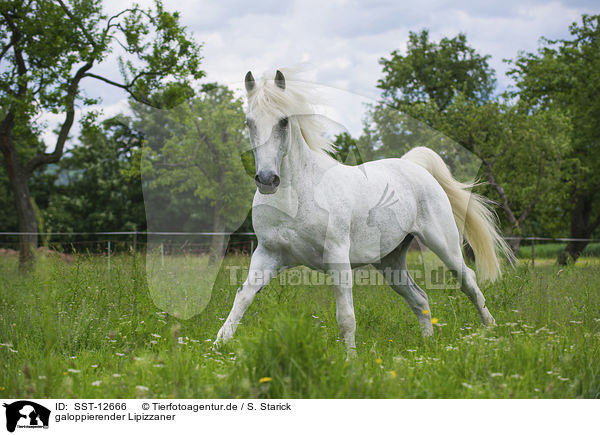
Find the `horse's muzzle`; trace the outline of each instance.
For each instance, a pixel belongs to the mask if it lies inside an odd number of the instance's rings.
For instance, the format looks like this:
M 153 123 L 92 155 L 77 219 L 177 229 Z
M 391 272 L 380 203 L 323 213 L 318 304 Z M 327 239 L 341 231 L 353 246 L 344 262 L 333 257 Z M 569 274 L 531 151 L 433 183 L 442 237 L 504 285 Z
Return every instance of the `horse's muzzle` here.
M 275 172 L 271 171 L 259 171 L 255 177 L 255 182 L 261 194 L 272 194 L 276 192 L 278 187 L 280 183 L 280 178 Z

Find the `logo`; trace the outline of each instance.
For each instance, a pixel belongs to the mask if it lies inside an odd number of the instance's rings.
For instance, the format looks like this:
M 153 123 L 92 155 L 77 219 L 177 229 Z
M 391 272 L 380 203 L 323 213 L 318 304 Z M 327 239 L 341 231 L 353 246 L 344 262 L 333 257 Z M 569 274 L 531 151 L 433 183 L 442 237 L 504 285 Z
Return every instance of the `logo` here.
M 21 401 L 17 401 L 10 404 L 2 404 L 6 409 L 6 427 L 9 432 L 14 432 L 16 428 L 48 428 L 50 415 L 50 410 L 34 402 L 23 400 Z

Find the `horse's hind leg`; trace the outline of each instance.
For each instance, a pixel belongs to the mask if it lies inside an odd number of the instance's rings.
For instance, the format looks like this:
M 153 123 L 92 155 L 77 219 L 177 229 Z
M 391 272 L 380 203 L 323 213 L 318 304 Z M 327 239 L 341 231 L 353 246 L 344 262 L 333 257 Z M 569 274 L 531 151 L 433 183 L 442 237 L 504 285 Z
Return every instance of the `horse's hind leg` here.
M 477 284 L 475 277 L 475 272 L 465 264 L 460 247 L 460 237 L 451 210 L 448 214 L 440 213 L 432 214 L 432 221 L 425 225 L 423 229 L 419 235 L 422 242 L 438 256 L 456 277 L 461 289 L 476 307 L 478 311 L 482 321 L 486 325 L 494 325 L 495 321 L 486 306 L 485 299 Z
M 433 335 L 433 329 L 431 321 L 431 314 L 427 295 L 416 283 L 410 275 L 407 269 L 406 257 L 410 244 L 413 239 L 413 235 L 408 235 L 399 247 L 383 258 L 379 264 L 374 264 L 375 267 L 379 269 L 392 289 L 403 297 L 417 317 L 424 337 Z

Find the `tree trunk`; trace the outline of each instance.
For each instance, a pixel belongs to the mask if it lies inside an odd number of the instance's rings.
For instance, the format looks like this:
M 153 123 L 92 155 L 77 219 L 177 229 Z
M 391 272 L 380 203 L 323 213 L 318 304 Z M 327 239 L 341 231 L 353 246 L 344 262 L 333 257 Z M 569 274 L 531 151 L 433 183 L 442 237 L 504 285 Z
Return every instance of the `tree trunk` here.
M 36 215 L 28 185 L 28 175 L 19 164 L 17 159 L 16 152 L 10 137 L 4 136 L 1 139 L 3 144 L 2 148 L 5 164 L 13 192 L 15 196 L 15 203 L 17 214 L 20 235 L 19 236 L 19 267 L 22 272 L 27 272 L 32 268 L 34 261 L 34 251 L 37 247 L 38 241 L 38 235 L 36 234 L 38 230 Z
M 222 234 L 216 234 L 212 235 L 209 255 L 209 263 L 212 264 L 224 254 L 225 246 L 225 236 Z M 225 221 L 221 215 L 221 211 L 218 202 L 215 205 L 213 225 L 213 233 L 223 233 L 225 229 Z
M 514 234 L 514 230 L 512 235 L 511 233 L 512 238 L 508 241 L 510 248 L 511 246 L 512 251 L 515 256 L 515 258 L 518 257 L 520 246 L 522 239 L 520 236 Z
M 570 238 L 579 239 L 586 239 L 591 237 L 598 226 L 600 222 L 600 217 L 591 223 L 594 193 L 587 193 L 576 194 L 575 202 L 575 206 L 571 213 Z M 579 257 L 589 242 L 587 241 L 569 241 L 564 251 L 560 253 L 557 262 L 562 265 L 566 265 L 570 261 L 575 262 Z

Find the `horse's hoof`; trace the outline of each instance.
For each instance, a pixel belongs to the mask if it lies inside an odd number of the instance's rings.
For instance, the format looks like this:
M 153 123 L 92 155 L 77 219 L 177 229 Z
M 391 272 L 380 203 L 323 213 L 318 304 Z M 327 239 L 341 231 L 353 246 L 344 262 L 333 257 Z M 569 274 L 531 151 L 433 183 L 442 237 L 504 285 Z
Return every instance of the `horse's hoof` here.
M 347 356 L 346 361 L 349 361 L 357 359 L 357 353 L 355 348 L 349 348 L 347 351 Z
M 213 343 L 212 346 L 212 350 L 214 351 L 218 351 L 221 349 L 225 342 L 225 340 L 221 338 L 217 338 Z
M 482 319 L 482 322 L 484 326 L 489 327 L 493 327 L 497 325 L 497 324 L 494 318 L 490 315 L 486 316 L 488 317 Z

